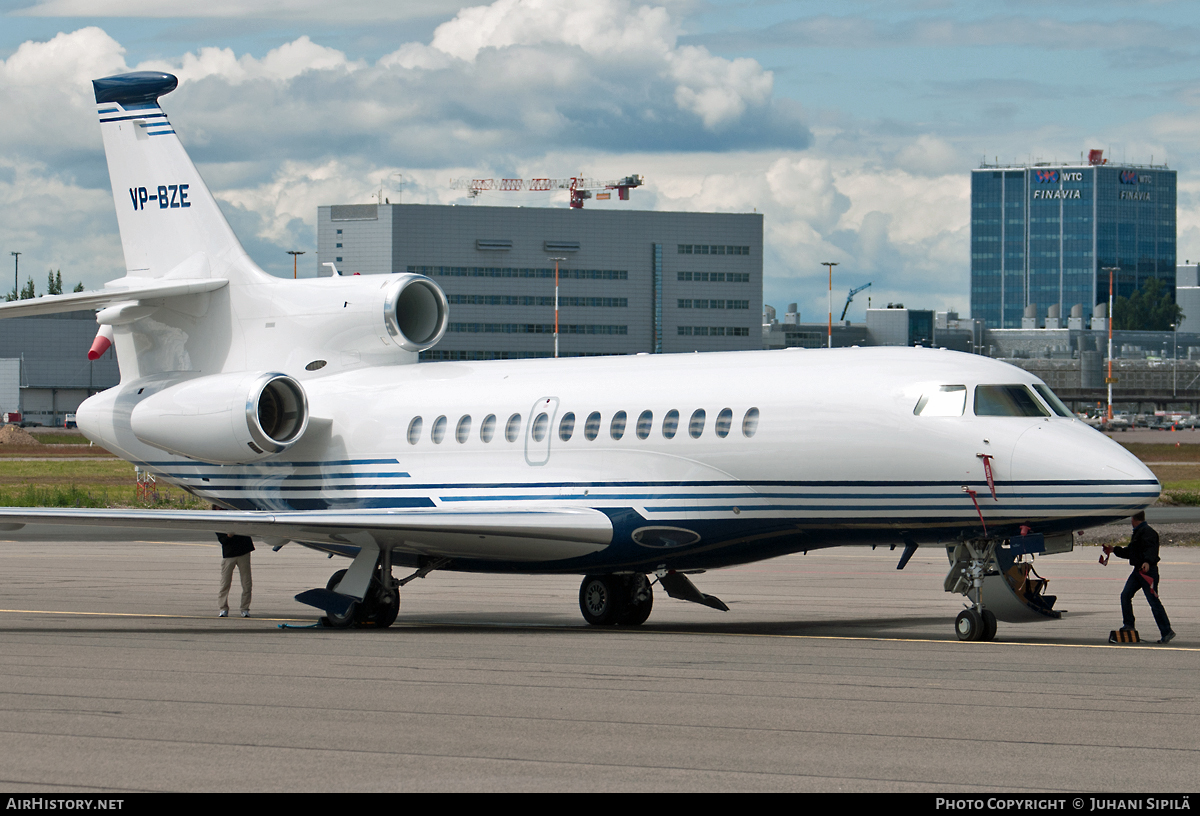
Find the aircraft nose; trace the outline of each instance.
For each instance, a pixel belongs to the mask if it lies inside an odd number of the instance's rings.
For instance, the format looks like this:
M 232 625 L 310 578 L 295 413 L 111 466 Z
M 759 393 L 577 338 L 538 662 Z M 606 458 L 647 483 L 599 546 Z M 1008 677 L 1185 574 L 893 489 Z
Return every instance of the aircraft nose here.
M 1154 473 L 1132 454 L 1115 442 L 1079 421 L 1049 420 L 1027 430 L 1018 440 L 1013 454 L 1011 479 L 1018 484 L 1024 483 L 1032 493 L 1047 493 L 1046 503 L 1060 505 L 1063 510 L 1075 510 L 1081 515 L 1126 516 L 1153 504 L 1161 493 L 1161 485 Z

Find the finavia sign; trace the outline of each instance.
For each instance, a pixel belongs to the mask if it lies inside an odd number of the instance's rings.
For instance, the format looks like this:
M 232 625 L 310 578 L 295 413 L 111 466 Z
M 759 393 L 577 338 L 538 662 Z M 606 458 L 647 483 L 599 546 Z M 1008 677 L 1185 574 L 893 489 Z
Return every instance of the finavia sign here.
M 1077 189 L 1053 189 L 1049 190 L 1034 190 L 1032 197 L 1034 200 L 1045 199 L 1081 199 L 1081 191 Z

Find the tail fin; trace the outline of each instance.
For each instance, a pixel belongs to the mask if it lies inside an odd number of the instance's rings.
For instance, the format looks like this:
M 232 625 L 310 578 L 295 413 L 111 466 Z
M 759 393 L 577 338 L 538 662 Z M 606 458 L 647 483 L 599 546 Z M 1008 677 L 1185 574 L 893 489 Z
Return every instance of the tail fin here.
M 177 88 L 177 78 L 169 73 L 137 72 L 94 80 L 93 83 L 128 276 L 159 279 L 197 255 L 206 259 L 211 276 L 242 280 L 265 275 L 250 260 L 183 147 L 157 99 Z M 195 260 L 174 274 L 195 276 L 197 264 Z

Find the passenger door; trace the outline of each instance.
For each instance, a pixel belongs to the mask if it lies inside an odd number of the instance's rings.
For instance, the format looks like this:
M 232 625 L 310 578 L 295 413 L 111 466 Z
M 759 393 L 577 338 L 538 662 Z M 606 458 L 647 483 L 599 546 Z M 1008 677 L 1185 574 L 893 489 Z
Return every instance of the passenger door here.
M 559 399 L 553 396 L 540 398 L 532 407 L 525 437 L 525 460 L 531 466 L 540 466 L 546 464 L 550 455 L 551 441 L 554 431 Z

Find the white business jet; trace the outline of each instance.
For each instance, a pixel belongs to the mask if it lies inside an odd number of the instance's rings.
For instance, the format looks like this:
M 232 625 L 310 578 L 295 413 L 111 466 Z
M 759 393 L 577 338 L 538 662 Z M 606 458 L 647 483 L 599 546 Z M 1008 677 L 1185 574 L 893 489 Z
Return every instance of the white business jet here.
M 276 546 L 288 541 L 351 559 L 349 567 L 296 598 L 322 610 L 330 626 L 389 626 L 397 618 L 400 585 L 435 571 L 581 574 L 580 607 L 591 625 L 638 625 L 650 615 L 655 583 L 670 596 L 724 610 L 724 602 L 697 589 L 688 573 L 840 545 L 902 546 L 901 569 L 919 545 L 944 547 L 951 561 L 945 588 L 971 600 L 955 623 L 961 640 L 994 638 L 997 621 L 1048 620 L 1061 615 L 1029 559 L 1073 547 L 1073 531 L 1129 515 L 1154 503 L 1161 489 L 1154 475 L 1128 452 L 1077 420 L 1039 378 L 981 356 L 918 348 L 807 350 L 416 364 L 447 330 L 448 302 L 434 280 L 415 274 L 287 280 L 266 275 L 244 252 L 157 101 L 178 84 L 172 74 L 140 72 L 93 81 L 128 274 L 97 291 L 46 297 L 0 306 L 0 318 L 95 308 L 100 327 L 92 354 L 115 345 L 122 381 L 79 406 L 77 425 L 92 441 L 225 511 L 4 509 L 0 523 L 171 527 L 259 536 Z

